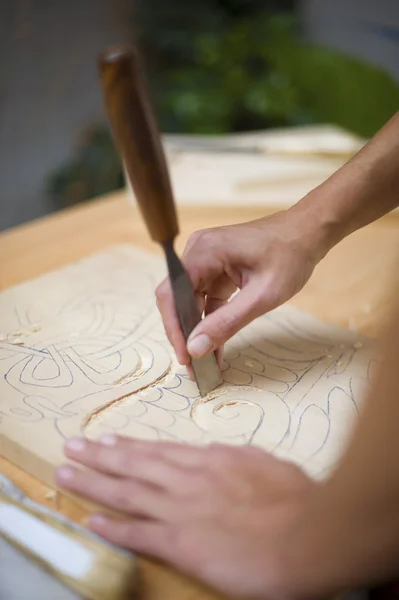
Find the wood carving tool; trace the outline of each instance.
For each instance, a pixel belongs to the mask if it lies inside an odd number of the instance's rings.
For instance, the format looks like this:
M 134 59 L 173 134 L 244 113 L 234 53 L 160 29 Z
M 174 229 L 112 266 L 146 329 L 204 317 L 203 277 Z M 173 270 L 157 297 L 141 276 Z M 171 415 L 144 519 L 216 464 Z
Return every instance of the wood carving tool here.
M 106 50 L 99 56 L 98 63 L 105 103 L 114 137 L 125 168 L 126 173 L 134 192 L 151 238 L 163 247 L 168 267 L 176 309 L 182 331 L 186 340 L 201 319 L 191 281 L 174 249 L 174 241 L 179 232 L 177 214 L 166 160 L 161 141 L 161 137 L 150 101 L 139 55 L 136 49 L 131 46 L 120 45 Z M 213 352 L 200 359 L 192 359 L 192 366 L 200 393 L 203 397 L 218 386 L 222 380 L 220 370 Z
M 0 474 L 0 538 L 3 538 L 23 554 L 31 559 L 51 576 L 62 582 L 67 588 L 90 600 L 119 600 L 131 598 L 136 578 L 135 555 L 110 544 L 84 527 L 72 522 L 62 515 L 30 500 L 8 479 Z

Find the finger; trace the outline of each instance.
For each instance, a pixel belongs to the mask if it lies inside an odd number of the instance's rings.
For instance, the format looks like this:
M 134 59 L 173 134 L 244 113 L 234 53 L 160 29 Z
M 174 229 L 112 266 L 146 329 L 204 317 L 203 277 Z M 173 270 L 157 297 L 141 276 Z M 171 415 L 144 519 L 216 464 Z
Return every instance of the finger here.
M 188 353 L 187 348 L 187 342 L 185 339 L 185 350 L 189 358 L 189 363 L 186 367 L 188 376 L 191 381 L 196 382 L 196 378 L 195 375 L 194 370 L 191 363 L 191 358 Z M 200 313 L 201 317 L 202 317 L 205 307 L 205 295 L 202 293 L 196 293 L 196 298 L 198 309 Z
M 204 300 L 204 294 L 210 293 L 213 297 L 227 299 L 235 289 L 235 285 L 226 274 L 217 281 L 224 272 L 224 265 L 219 252 L 220 238 L 213 232 L 197 232 L 191 236 L 182 257 L 182 261 L 193 286 L 199 305 L 200 312 L 202 313 Z M 160 311 L 167 336 L 175 351 L 180 364 L 189 365 L 190 358 L 180 326 L 173 297 L 170 280 L 166 278 L 158 287 L 156 291 L 157 305 Z M 206 243 L 210 236 L 214 244 Z M 215 286 L 224 290 L 216 290 L 211 289 Z M 208 233 L 208 238 L 203 236 Z
M 194 370 L 191 364 L 191 358 L 187 350 L 187 343 L 185 339 L 185 351 L 188 357 L 189 362 L 186 366 L 187 373 L 189 378 L 191 381 L 196 382 L 196 380 Z M 195 294 L 199 313 L 200 311 L 201 318 L 205 308 L 206 299 L 205 298 L 205 294 L 201 293 L 197 293 Z
M 101 437 L 102 442 L 110 443 L 107 438 L 112 437 L 118 438 L 117 444 L 125 445 L 129 448 L 131 452 L 143 453 L 155 456 L 162 456 L 172 464 L 183 467 L 199 467 L 205 460 L 205 448 L 191 445 L 167 441 L 159 441 L 135 440 L 131 438 L 120 436 L 113 436 L 111 433 Z
M 117 511 L 133 515 L 139 515 L 146 518 L 164 518 L 169 514 L 170 504 L 170 499 L 157 488 L 153 488 L 136 480 L 117 478 L 92 471 L 83 471 L 69 465 L 64 465 L 59 468 L 56 473 L 57 484 L 79 495 Z
M 231 297 L 237 290 L 237 285 L 231 277 L 225 273 L 219 275 L 216 279 L 212 281 L 204 282 L 205 286 L 203 290 L 202 290 L 204 294 L 206 294 L 207 299 L 213 299 L 216 301 L 228 301 Z
M 193 246 L 197 243 L 204 231 L 205 230 L 198 230 L 191 233 L 186 243 L 183 251 L 181 257 L 183 261 L 187 255 L 191 250 Z
M 165 331 L 168 339 L 175 351 L 178 362 L 182 365 L 186 365 L 189 376 L 191 380 L 195 380 L 192 369 L 189 365 L 190 361 L 190 357 L 187 350 L 186 341 L 182 332 L 177 314 L 171 286 L 170 278 L 168 276 L 159 284 L 156 290 L 156 303 L 161 315 Z M 188 253 L 190 249 L 195 243 L 200 232 L 194 232 L 188 239 L 182 258 Z M 204 297 L 201 294 L 197 300 L 201 314 L 203 310 Z
M 202 315 L 204 311 L 206 299 L 205 301 L 205 294 L 203 293 L 197 292 L 195 293 L 198 309 L 202 317 Z
M 187 351 L 185 338 L 181 329 L 178 317 L 171 287 L 170 280 L 166 278 L 158 287 L 156 291 L 157 301 L 157 306 L 162 318 L 165 331 L 168 339 L 175 351 L 179 364 L 188 366 L 190 361 L 190 357 Z M 205 297 L 203 293 L 196 293 L 197 306 L 201 315 L 203 314 L 205 303 Z M 190 379 L 194 380 L 192 369 L 188 368 Z
M 170 527 L 164 523 L 126 520 L 119 520 L 95 514 L 89 520 L 89 526 L 91 530 L 117 546 L 126 548 L 140 554 L 144 554 L 158 559 L 172 561 L 174 552 L 173 538 L 170 533 Z
M 219 309 L 223 307 L 228 302 L 225 300 L 223 300 L 209 296 L 207 296 L 205 306 L 205 316 L 206 316 Z M 215 354 L 219 368 L 221 369 L 223 365 L 223 354 L 224 350 L 223 346 L 215 349 Z
M 189 377 L 191 381 L 195 382 L 196 381 L 193 368 L 191 364 L 190 364 L 185 368 L 187 368 L 187 372 Z
M 118 477 L 133 478 L 161 488 L 169 489 L 181 484 L 181 471 L 172 464 L 168 462 L 161 453 L 140 452 L 133 444 L 121 443 L 116 439 L 114 446 L 109 444 L 109 437 L 106 444 L 95 442 L 82 438 L 72 438 L 65 444 L 65 453 L 67 457 L 93 470 Z
M 268 307 L 261 293 L 261 288 L 255 280 L 253 280 L 228 302 L 204 318 L 197 326 L 188 339 L 187 349 L 192 357 L 199 358 L 212 351 L 223 346 L 232 336 L 254 319 L 273 307 Z
M 223 362 L 224 348 L 223 346 L 221 347 L 216 349 L 215 352 L 216 359 L 220 370 L 221 369 L 223 368 Z
M 217 310 L 221 308 L 227 304 L 227 300 L 221 299 L 208 295 L 206 298 L 205 307 L 205 316 L 206 316 Z
M 173 297 L 170 281 L 169 278 L 163 281 L 158 287 L 156 291 L 157 305 L 161 315 L 165 331 L 169 341 L 175 351 L 178 362 L 183 365 L 187 365 L 190 361 L 190 357 L 187 351 L 185 339 L 180 326 Z
M 172 464 L 183 467 L 199 467 L 204 461 L 206 447 L 198 446 L 168 441 L 154 441 L 135 439 L 125 436 L 120 436 L 113 434 L 105 434 L 99 439 L 99 443 L 104 445 L 113 447 L 117 445 L 125 449 L 132 455 L 141 454 L 156 457 L 163 457 Z

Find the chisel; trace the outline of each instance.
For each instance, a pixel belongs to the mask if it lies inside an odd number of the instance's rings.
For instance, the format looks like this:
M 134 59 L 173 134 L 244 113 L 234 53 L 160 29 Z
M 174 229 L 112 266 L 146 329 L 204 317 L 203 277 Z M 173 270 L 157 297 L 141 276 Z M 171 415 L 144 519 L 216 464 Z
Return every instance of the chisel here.
M 149 95 L 139 54 L 135 46 L 119 45 L 107 49 L 97 58 L 104 99 L 113 135 L 128 178 L 133 190 L 151 238 L 164 248 L 177 313 L 181 328 L 186 340 L 201 319 L 191 281 L 174 249 L 174 241 L 179 232 L 178 219 L 168 169 L 154 112 L 150 102 Z M 200 393 L 203 397 L 214 389 L 222 382 L 221 373 L 213 352 L 200 359 L 192 359 L 191 363 Z
M 136 559 L 134 555 L 109 543 L 82 526 L 69 520 L 61 514 L 31 500 L 7 478 L 0 473 L 0 541 L 4 540 L 44 571 L 43 575 L 40 579 L 45 589 L 55 587 L 50 577 L 60 581 L 68 589 L 89 600 L 119 600 L 131 598 L 137 587 Z M 16 554 L 17 567 L 25 563 Z M 39 598 L 32 589 L 29 598 Z M 40 597 L 44 597 L 43 590 L 35 590 L 40 592 Z M 2 554 L 7 549 L 3 544 Z M 0 581 L 0 593 L 2 588 L 2 581 Z

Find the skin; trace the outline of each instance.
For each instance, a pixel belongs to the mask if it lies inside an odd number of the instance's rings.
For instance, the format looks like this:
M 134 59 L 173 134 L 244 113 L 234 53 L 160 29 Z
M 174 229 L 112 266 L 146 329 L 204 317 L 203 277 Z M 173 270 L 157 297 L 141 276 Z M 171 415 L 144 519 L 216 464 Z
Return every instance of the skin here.
M 290 209 L 262 219 L 242 224 L 199 231 L 192 235 L 182 256 L 182 260 L 193 284 L 200 306 L 205 309 L 205 317 L 192 333 L 186 345 L 178 323 L 169 280 L 163 281 L 156 290 L 157 301 L 167 335 L 181 364 L 189 365 L 190 356 L 197 358 L 211 351 L 217 351 L 220 359 L 223 344 L 249 322 L 288 300 L 305 285 L 319 261 L 339 242 L 349 234 L 384 215 L 399 204 L 398 190 L 399 186 L 399 111 L 376 136 L 349 162 L 323 183 Z M 238 288 L 240 293 L 227 302 Z
M 231 337 L 254 319 L 287 301 L 302 288 L 312 274 L 320 250 L 315 238 L 310 245 L 311 231 L 317 228 L 317 222 L 298 215 L 298 219 L 287 219 L 286 213 L 279 213 L 268 218 L 237 225 L 196 232 L 191 237 L 182 257 L 182 261 L 192 280 L 200 308 L 206 317 L 190 338 L 204 339 L 204 333 L 210 341 L 206 351 L 215 351 L 221 362 L 223 345 Z M 168 278 L 159 286 L 156 293 L 158 306 L 168 338 L 174 347 L 179 363 L 189 366 L 190 355 L 179 326 Z M 193 357 L 203 356 L 204 352 L 195 352 L 190 348 Z M 228 302 L 237 289 L 242 290 Z
M 251 598 L 278 597 L 285 560 L 281 554 L 289 546 L 306 502 L 315 486 L 299 469 L 288 463 L 281 463 L 260 450 L 251 447 L 233 448 L 215 445 L 203 450 L 171 443 L 154 444 L 116 437 L 107 437 L 98 443 L 72 439 L 65 449 L 67 457 L 91 469 L 88 473 L 70 466 L 58 471 L 58 482 L 69 489 L 123 513 L 123 520 L 117 520 L 103 515 L 94 515 L 89 523 L 92 530 L 114 543 L 165 561 L 186 574 L 199 578 L 210 586 L 235 598 Z
M 399 345 L 399 311 L 396 307 L 384 339 L 383 361 L 349 447 L 333 474 L 323 483 L 312 482 L 301 470 L 256 448 L 213 445 L 205 449 L 164 442 L 147 442 L 105 435 L 98 443 L 83 439 L 69 439 L 64 450 L 70 462 L 57 471 L 57 484 L 122 514 L 118 519 L 104 512 L 91 517 L 90 527 L 104 538 L 135 551 L 160 559 L 233 598 L 291 600 L 323 597 L 356 586 L 373 584 L 399 575 L 399 437 L 396 430 L 399 419 L 397 360 Z M 399 204 L 399 112 L 352 161 L 290 210 L 261 221 L 199 233 L 191 239 L 183 259 L 207 314 L 194 336 L 206 333 L 212 341 L 211 351 L 222 347 L 226 340 L 254 317 L 284 302 L 304 285 L 318 261 L 341 239 Z M 158 303 L 171 341 L 182 363 L 189 363 L 189 355 L 176 325 L 168 281 L 157 290 Z M 226 301 L 236 287 L 242 289 L 228 305 Z

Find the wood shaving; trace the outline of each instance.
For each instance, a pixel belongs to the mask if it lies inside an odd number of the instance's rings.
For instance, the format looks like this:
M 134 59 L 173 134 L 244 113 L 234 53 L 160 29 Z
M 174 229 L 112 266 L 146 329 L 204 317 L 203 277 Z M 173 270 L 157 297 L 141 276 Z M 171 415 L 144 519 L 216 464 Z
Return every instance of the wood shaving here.
M 55 500 L 56 496 L 56 492 L 54 491 L 48 491 L 44 496 L 45 499 L 48 500 Z
M 358 333 L 358 327 L 356 321 L 353 317 L 350 317 L 348 325 L 350 331 L 355 332 L 353 333 Z
M 60 500 L 61 496 L 59 491 L 49 490 L 44 496 L 45 499 L 52 502 L 56 510 L 60 510 Z

